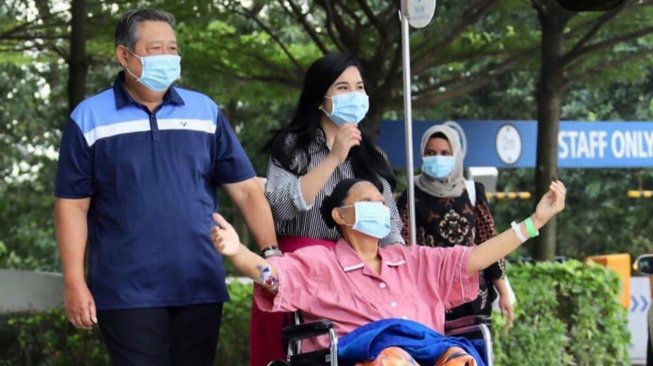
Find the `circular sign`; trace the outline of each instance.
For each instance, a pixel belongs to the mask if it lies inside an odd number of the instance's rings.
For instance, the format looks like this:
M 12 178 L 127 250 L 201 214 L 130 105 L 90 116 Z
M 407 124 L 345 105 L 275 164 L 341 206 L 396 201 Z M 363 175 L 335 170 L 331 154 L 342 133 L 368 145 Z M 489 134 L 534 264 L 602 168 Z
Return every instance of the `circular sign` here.
M 402 12 L 407 18 L 410 25 L 415 28 L 422 28 L 429 24 L 434 14 L 436 6 L 436 0 L 402 0 Z
M 496 136 L 496 149 L 498 156 L 503 163 L 511 165 L 517 162 L 521 156 L 522 150 L 522 140 L 519 132 L 512 124 L 504 124 L 499 129 Z

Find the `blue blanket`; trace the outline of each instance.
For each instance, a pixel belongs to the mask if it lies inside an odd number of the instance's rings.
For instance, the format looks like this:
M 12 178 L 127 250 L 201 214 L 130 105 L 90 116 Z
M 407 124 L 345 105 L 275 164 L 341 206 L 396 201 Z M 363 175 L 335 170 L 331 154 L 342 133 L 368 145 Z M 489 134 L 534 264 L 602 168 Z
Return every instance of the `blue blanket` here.
M 338 342 L 338 358 L 340 362 L 346 365 L 367 360 L 374 360 L 386 347 L 400 347 L 412 356 L 421 365 L 432 365 L 451 347 L 456 346 L 463 349 L 475 358 L 479 366 L 484 366 L 483 359 L 469 340 L 459 337 L 448 337 L 439 333 L 432 329 L 414 321 L 399 319 L 385 319 L 367 324 L 340 338 Z

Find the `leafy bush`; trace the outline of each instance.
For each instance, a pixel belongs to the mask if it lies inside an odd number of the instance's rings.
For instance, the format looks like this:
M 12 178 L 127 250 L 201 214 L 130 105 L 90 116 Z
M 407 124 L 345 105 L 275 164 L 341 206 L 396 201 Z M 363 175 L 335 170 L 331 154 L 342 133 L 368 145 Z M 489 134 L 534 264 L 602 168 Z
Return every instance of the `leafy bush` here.
M 102 366 L 109 365 L 109 358 L 98 328 L 88 331 L 77 330 L 66 319 L 62 309 L 54 309 L 46 312 L 29 313 L 0 314 L 0 366 L 12 366 L 16 365 L 33 366 L 39 365 L 58 366 L 78 365 L 93 366 Z M 219 345 L 215 365 L 244 366 L 248 364 L 249 324 L 252 285 L 234 281 L 228 285 L 232 301 L 224 305 Z
M 627 311 L 618 301 L 620 285 L 617 275 L 604 267 L 593 264 L 585 265 L 577 261 L 569 261 L 563 264 L 555 263 L 524 264 L 509 266 L 508 275 L 517 297 L 516 314 L 514 325 L 508 332 L 503 330 L 503 320 L 495 314 L 493 334 L 496 362 L 497 366 L 531 364 L 534 360 L 543 365 L 609 366 L 629 364 L 628 346 L 630 342 L 627 326 Z
M 69 324 L 62 310 L 55 309 L 49 311 L 38 313 L 6 314 L 0 318 L 0 366 L 19 365 L 29 366 L 38 365 L 50 365 L 54 366 L 75 365 L 109 365 L 109 360 L 101 341 L 98 328 L 88 331 L 77 330 Z
M 243 283 L 237 280 L 229 283 L 229 293 L 232 300 L 224 305 L 216 365 L 245 366 L 249 364 L 249 325 L 251 309 L 252 293 L 252 285 Z

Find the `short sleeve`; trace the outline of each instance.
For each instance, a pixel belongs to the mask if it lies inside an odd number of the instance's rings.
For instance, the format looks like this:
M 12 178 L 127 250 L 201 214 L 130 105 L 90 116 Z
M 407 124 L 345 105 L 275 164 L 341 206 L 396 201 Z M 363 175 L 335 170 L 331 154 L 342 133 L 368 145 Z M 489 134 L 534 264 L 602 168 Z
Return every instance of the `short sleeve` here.
M 256 175 L 252 164 L 241 145 L 229 122 L 222 112 L 223 111 L 219 111 L 215 135 L 216 143 L 216 151 L 214 171 L 215 182 L 219 184 L 240 182 L 252 178 Z
M 319 276 L 315 275 L 320 272 L 320 258 L 326 257 L 325 253 L 321 255 L 314 253 L 307 255 L 303 252 L 307 249 L 320 249 L 316 248 L 305 248 L 292 253 L 287 253 L 282 256 L 268 258 L 267 261 L 275 270 L 277 274 L 279 286 L 276 295 L 272 295 L 266 290 L 260 286 L 255 286 L 254 293 L 254 297 L 258 306 L 262 311 L 273 312 L 289 312 L 296 311 L 300 309 L 309 309 L 315 300 L 319 298 L 318 293 L 313 293 L 313 289 L 317 289 L 321 286 L 318 284 Z
M 80 128 L 73 119 L 69 119 L 65 125 L 60 145 L 59 157 L 57 166 L 55 196 L 61 198 L 77 199 L 91 197 L 95 193 L 94 184 L 94 161 L 92 148 L 88 144 Z
M 477 298 L 479 289 L 478 278 L 478 272 L 471 275 L 467 275 L 467 263 L 474 248 L 466 246 L 455 246 L 450 248 L 417 246 L 407 247 L 409 254 L 416 256 L 419 264 L 416 269 L 418 272 L 418 279 L 419 283 L 429 283 L 433 285 L 428 293 L 442 301 L 446 309 L 450 309 L 467 302 L 473 301 Z

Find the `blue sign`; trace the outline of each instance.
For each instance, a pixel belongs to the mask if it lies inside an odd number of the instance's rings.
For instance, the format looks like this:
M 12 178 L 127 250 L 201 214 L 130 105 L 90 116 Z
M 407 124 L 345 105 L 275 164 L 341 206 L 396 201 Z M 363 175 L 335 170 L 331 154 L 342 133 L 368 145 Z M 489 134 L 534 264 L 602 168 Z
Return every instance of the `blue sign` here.
M 595 122 L 561 121 L 558 137 L 558 167 L 563 168 L 620 168 L 653 167 L 653 122 Z M 464 162 L 464 166 L 492 166 L 500 168 L 534 168 L 536 160 L 537 121 L 457 121 L 465 131 L 467 143 L 467 152 Z M 398 168 L 405 168 L 405 145 L 403 121 L 388 120 L 381 122 L 381 132 L 378 138 L 378 143 L 388 156 L 393 167 Z M 432 125 L 442 123 L 441 121 L 413 121 L 413 160 L 418 167 L 421 163 L 420 145 L 422 134 Z

